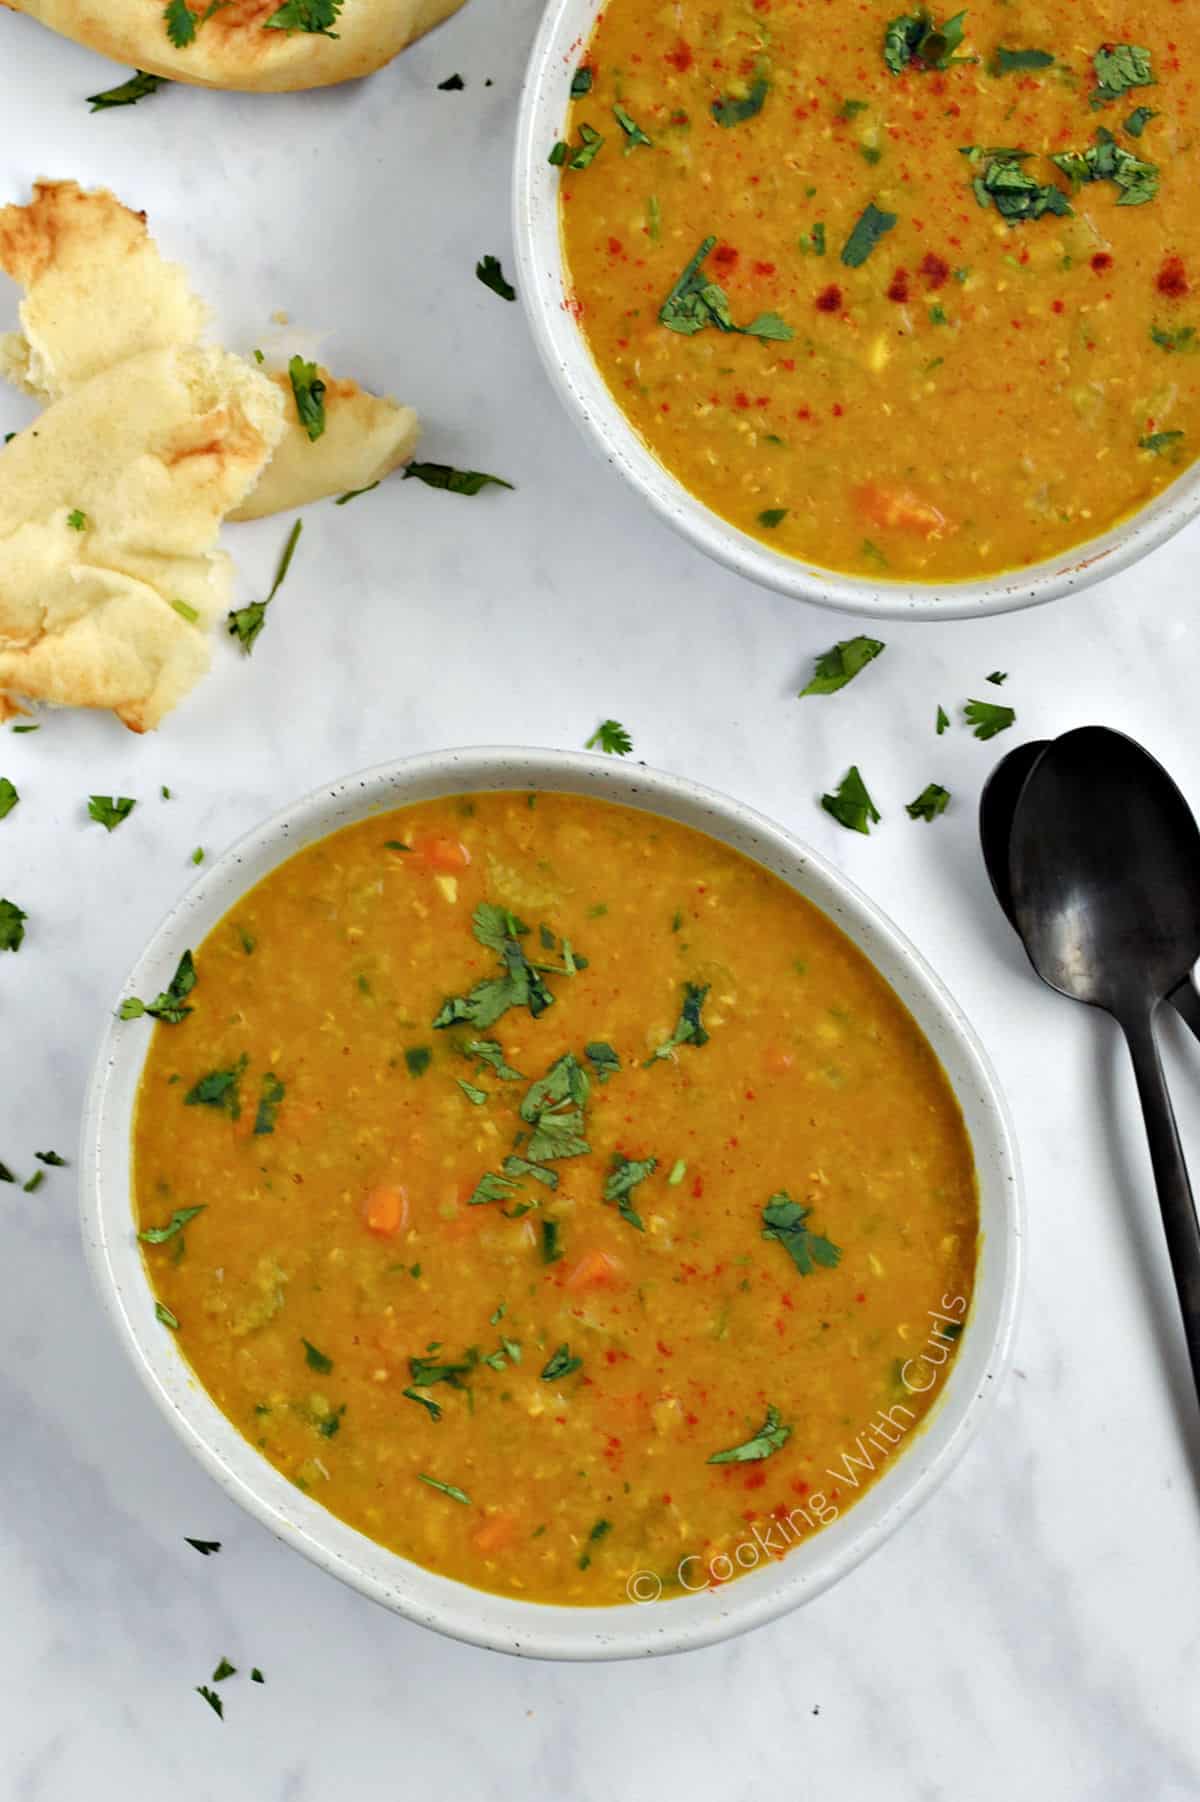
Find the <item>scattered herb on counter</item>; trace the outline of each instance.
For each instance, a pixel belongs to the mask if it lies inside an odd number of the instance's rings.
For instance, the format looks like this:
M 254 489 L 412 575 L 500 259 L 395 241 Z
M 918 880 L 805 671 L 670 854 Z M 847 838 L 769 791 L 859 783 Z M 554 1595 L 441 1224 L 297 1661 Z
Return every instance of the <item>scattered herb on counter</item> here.
M 951 798 L 949 790 L 936 783 L 930 783 L 914 800 L 906 805 L 906 813 L 914 820 L 922 819 L 930 823 L 947 810 Z
M 345 0 L 284 0 L 284 4 L 265 22 L 264 28 L 283 30 L 289 33 L 296 31 L 333 37 L 338 35 L 331 29 L 336 22 Z
M 811 1275 L 817 1265 L 827 1268 L 837 1267 L 842 1251 L 827 1238 L 811 1231 L 806 1223 L 814 1209 L 797 1204 L 784 1190 L 772 1196 L 762 1213 L 763 1239 L 778 1241 L 784 1246 L 801 1276 Z
M 45 1177 L 45 1170 L 38 1170 L 22 1185 L 23 1192 L 31 1194 L 36 1192 L 43 1184 Z
M 451 466 L 429 462 L 411 462 L 403 468 L 403 480 L 416 479 L 430 487 L 461 495 L 474 496 L 487 486 L 493 485 L 512 491 L 515 485 L 502 478 L 482 472 L 458 469 Z
M 598 1081 L 603 1085 L 610 1077 L 619 1073 L 621 1069 L 620 1059 L 613 1047 L 605 1042 L 594 1041 L 585 1045 L 584 1052 Z
M 372 492 L 380 486 L 380 479 L 364 487 L 346 492 L 337 498 L 333 504 L 340 507 L 345 505 L 365 494 Z
M 213 1071 L 196 1081 L 183 1098 L 186 1105 L 203 1105 L 225 1112 L 236 1122 L 241 1112 L 240 1079 L 248 1064 L 248 1057 L 244 1053 L 229 1069 Z
M 207 1557 L 220 1552 L 222 1542 L 205 1540 L 185 1536 L 183 1541 L 203 1556 Z
M 197 979 L 193 955 L 190 949 L 184 952 L 168 987 L 150 1003 L 144 1003 L 136 997 L 127 997 L 120 1005 L 117 1016 L 124 1021 L 148 1015 L 169 1024 L 178 1024 L 193 1011 L 186 1003 L 186 997 L 193 991 Z
M 438 91 L 463 91 L 466 85 L 461 74 L 455 73 L 443 81 L 436 84 Z
M 710 1036 L 702 1022 L 701 1013 L 710 985 L 698 985 L 689 981 L 684 984 L 684 995 L 679 1019 L 671 1035 L 643 1062 L 643 1068 L 648 1068 L 656 1061 L 668 1058 L 675 1049 L 685 1045 L 691 1045 L 698 1048 L 708 1043 Z
M 4 898 L 0 898 L 0 950 L 18 951 L 24 939 L 24 923 L 28 918 L 28 914 L 13 902 Z
M 203 1697 L 219 1718 L 224 1719 L 224 1706 L 221 1697 L 213 1690 L 206 1685 L 195 1686 L 196 1692 Z
M 723 1464 L 762 1461 L 782 1448 L 791 1436 L 791 1428 L 782 1424 L 778 1410 L 772 1405 L 768 1405 L 764 1424 L 752 1438 L 739 1446 L 709 1455 L 708 1464 Z
M 1097 83 L 1089 97 L 1091 107 L 1096 110 L 1113 103 L 1131 89 L 1156 85 L 1151 51 L 1141 46 L 1125 44 L 1103 45 L 1094 55 L 1092 61 Z
M 253 1136 L 262 1136 L 274 1133 L 278 1109 L 285 1097 L 286 1087 L 273 1070 L 262 1075 L 259 1101 L 253 1129 Z
M 194 865 L 199 865 L 204 861 L 205 855 L 205 848 L 197 846 L 193 851 L 190 858 L 190 862 Z
M 499 259 L 493 255 L 487 253 L 476 265 L 475 272 L 477 279 L 486 287 L 503 299 L 512 302 L 516 300 L 516 290 L 505 277 Z
M 458 1487 L 444 1482 L 424 1473 L 417 1473 L 418 1479 L 434 1489 L 459 1503 L 466 1505 L 471 1505 L 470 1497 L 465 1491 Z
M 813 677 L 800 692 L 800 698 L 810 695 L 827 695 L 840 691 L 886 648 L 885 643 L 863 635 L 858 635 L 852 639 L 840 642 L 816 658 Z
M 633 1205 L 633 1189 L 657 1169 L 657 1159 L 653 1157 L 642 1160 L 631 1160 L 620 1152 L 614 1152 L 609 1173 L 604 1185 L 603 1198 L 606 1203 L 616 1203 L 621 1218 L 639 1231 L 645 1231 L 644 1224 Z
M 477 1061 L 481 1068 L 485 1066 L 493 1071 L 501 1081 L 515 1081 L 526 1080 L 521 1073 L 508 1063 L 498 1040 L 469 1040 L 461 1049 L 464 1055 Z
M 302 521 L 297 519 L 292 526 L 283 551 L 270 592 L 264 601 L 251 603 L 240 609 L 230 611 L 227 617 L 229 635 L 236 637 L 247 655 L 251 652 L 263 627 L 267 609 L 277 594 L 288 573 L 302 530 Z
M 0 1182 L 15 1184 L 17 1180 L 11 1170 L 2 1162 L 0 1162 Z
M 206 1204 L 199 1204 L 194 1206 L 175 1210 L 165 1226 L 140 1229 L 137 1235 L 140 1241 L 155 1245 L 166 1243 L 179 1234 L 188 1223 L 205 1210 Z
M 222 1657 L 213 1672 L 210 1681 L 214 1683 L 220 1682 L 235 1674 L 237 1669 L 226 1657 Z
M 1007 679 L 1008 672 L 996 670 L 989 673 L 986 679 L 989 683 L 998 686 L 1002 685 Z
M 748 86 L 744 96 L 726 95 L 711 103 L 711 115 L 719 126 L 729 128 L 754 117 L 761 112 L 769 91 L 769 83 L 764 73 L 759 73 Z
M 625 139 L 624 151 L 626 155 L 638 146 L 651 147 L 653 141 L 620 104 L 614 104 L 612 110 Z
M 1015 710 L 1011 707 L 978 700 L 967 700 L 963 709 L 965 721 L 973 728 L 974 736 L 986 741 L 1014 724 L 1016 717 Z
M 581 1368 L 583 1361 L 581 1357 L 571 1355 L 568 1345 L 564 1343 L 557 1348 L 540 1373 L 541 1380 L 556 1381 Z
M 35 1152 L 35 1158 L 46 1166 L 64 1168 L 69 1167 L 68 1161 L 55 1151 L 51 1150 L 46 1152 Z
M 250 1681 L 260 1685 L 265 1683 L 265 1678 L 262 1671 L 259 1667 L 252 1667 L 250 1675 Z
M 92 113 L 133 105 L 165 85 L 171 85 L 167 78 L 137 70 L 127 81 L 108 90 L 86 97 Z
M 821 807 L 846 828 L 868 836 L 872 824 L 879 823 L 881 816 L 867 790 L 856 765 L 852 765 L 836 790 L 820 797 Z
M 88 815 L 94 821 L 104 826 L 107 831 L 111 833 L 131 814 L 137 803 L 133 798 L 124 796 L 118 797 L 98 795 L 91 795 L 88 801 Z
M 865 263 L 884 236 L 892 230 L 898 221 L 898 216 L 877 207 L 874 202 L 870 202 L 855 224 L 841 252 L 841 261 L 846 267 L 857 268 Z
M 9 779 L 0 777 L 0 820 L 4 819 L 18 803 L 20 798 L 17 789 Z
M 631 754 L 633 750 L 633 742 L 629 733 L 618 721 L 611 719 L 604 719 L 585 742 L 585 749 L 595 749 L 608 754 L 623 756 Z
M 315 442 L 324 434 L 326 427 L 325 401 L 326 383 L 320 378 L 317 363 L 303 360 L 298 354 L 289 360 L 288 374 L 299 420 L 310 442 Z
M 998 47 L 988 65 L 988 72 L 996 76 L 1012 73 L 1043 70 L 1054 65 L 1056 61 L 1054 53 L 1039 49 L 1010 49 Z
M 301 1343 L 304 1347 L 306 1364 L 311 1369 L 321 1374 L 330 1374 L 334 1368 L 333 1360 L 321 1351 L 305 1338 L 301 1337 Z
M 950 725 L 950 719 L 943 707 L 939 705 L 937 711 L 935 725 L 936 733 L 939 737 L 947 730 Z
M 38 724 L 28 723 L 23 724 L 14 724 L 12 728 L 13 733 L 24 734 L 35 732 L 41 728 Z

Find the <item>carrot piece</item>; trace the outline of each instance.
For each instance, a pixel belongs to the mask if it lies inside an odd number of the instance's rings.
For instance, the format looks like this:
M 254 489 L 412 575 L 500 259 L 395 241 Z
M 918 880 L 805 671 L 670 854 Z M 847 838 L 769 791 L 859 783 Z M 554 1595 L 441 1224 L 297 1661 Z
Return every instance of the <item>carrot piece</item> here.
M 413 843 L 413 851 L 418 860 L 429 870 L 439 873 L 459 873 L 470 865 L 471 859 L 469 849 L 461 842 L 445 836 L 418 837 Z
M 511 1514 L 499 1513 L 486 1521 L 473 1537 L 474 1546 L 486 1556 L 494 1554 L 504 1549 L 512 1542 L 519 1524 L 517 1517 Z
M 932 537 L 948 530 L 948 520 L 941 510 L 908 488 L 894 488 L 869 484 L 859 487 L 854 494 L 855 503 L 871 522 L 880 528 L 906 531 Z
M 362 1204 L 362 1218 L 368 1230 L 382 1237 L 391 1236 L 405 1227 L 408 1221 L 408 1193 L 402 1185 L 378 1184 L 367 1191 Z
M 603 1249 L 593 1248 L 585 1252 L 571 1268 L 565 1277 L 565 1288 L 574 1289 L 610 1286 L 621 1273 L 621 1265 L 617 1259 Z

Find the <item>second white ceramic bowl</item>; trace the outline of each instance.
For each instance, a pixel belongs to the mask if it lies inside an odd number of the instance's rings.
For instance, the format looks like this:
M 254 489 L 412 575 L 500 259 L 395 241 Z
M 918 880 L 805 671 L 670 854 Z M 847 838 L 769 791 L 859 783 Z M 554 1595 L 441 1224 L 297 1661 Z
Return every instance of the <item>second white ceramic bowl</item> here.
M 762 1561 L 735 1583 L 670 1600 L 644 1599 L 602 1609 L 533 1604 L 479 1591 L 404 1560 L 342 1522 L 286 1479 L 248 1443 L 199 1385 L 173 1335 L 158 1323 L 136 1236 L 132 1207 L 131 1126 L 149 1038 L 147 1021 L 110 1020 L 100 1048 L 86 1106 L 80 1157 L 84 1238 L 97 1284 L 117 1332 L 160 1410 L 191 1452 L 231 1496 L 281 1539 L 367 1596 L 419 1623 L 474 1644 L 519 1654 L 576 1660 L 630 1657 L 704 1646 L 772 1619 L 826 1589 L 882 1543 L 945 1477 L 975 1432 L 1007 1362 L 1017 1301 L 1021 1245 L 1021 1213 L 1016 1155 L 1003 1101 L 981 1047 L 959 1010 L 918 953 L 874 905 L 822 858 L 749 808 L 681 779 L 597 756 L 529 750 L 470 749 L 432 754 L 349 777 L 297 801 L 257 827 L 205 871 L 159 928 L 120 993 L 149 995 L 166 987 L 185 948 L 195 948 L 245 892 L 302 848 L 344 826 L 383 811 L 452 793 L 498 789 L 567 791 L 625 804 L 703 831 L 768 868 L 827 914 L 879 970 L 918 1022 L 946 1070 L 964 1114 L 979 1173 L 982 1246 L 969 1319 L 926 1424 L 889 1457 L 884 1474 L 852 1509 L 796 1545 L 782 1561 Z
M 1167 490 L 1125 522 L 1062 557 L 986 579 L 942 584 L 909 585 L 841 574 L 783 555 L 712 512 L 667 471 L 634 430 L 599 372 L 571 310 L 559 228 L 559 170 L 548 163 L 549 150 L 563 134 L 570 78 L 584 51 L 604 0 L 550 0 L 531 54 L 520 110 L 514 168 L 514 231 L 519 289 L 543 362 L 564 405 L 595 448 L 666 522 L 706 554 L 756 583 L 823 606 L 877 618 L 964 618 L 1015 610 L 1053 600 L 1115 574 L 1157 547 L 1200 513 L 1200 464 L 1193 465 Z

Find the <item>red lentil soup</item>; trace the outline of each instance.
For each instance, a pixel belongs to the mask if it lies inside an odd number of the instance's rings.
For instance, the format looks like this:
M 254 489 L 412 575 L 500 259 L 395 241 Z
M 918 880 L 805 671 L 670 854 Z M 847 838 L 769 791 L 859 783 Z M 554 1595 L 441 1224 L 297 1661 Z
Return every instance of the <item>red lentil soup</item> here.
M 712 510 L 779 551 L 841 572 L 932 582 L 979 578 L 1061 555 L 1120 522 L 1169 485 L 1200 452 L 1200 6 L 1167 0 L 972 0 L 966 13 L 900 12 L 896 0 L 749 0 L 745 2 L 608 0 L 574 76 L 567 137 L 552 153 L 562 167 L 561 218 L 574 309 L 600 371 L 631 422 L 666 468 Z
M 845 1512 L 903 1447 L 944 1386 L 973 1291 L 979 1213 L 972 1155 L 958 1106 L 931 1048 L 893 992 L 830 920 L 769 872 L 703 835 L 650 814 L 574 795 L 492 793 L 439 800 L 358 823 L 307 848 L 255 887 L 209 935 L 158 1006 L 135 1119 L 136 1213 L 160 1315 L 217 1405 L 276 1468 L 343 1520 L 416 1563 L 484 1589 L 548 1603 L 621 1604 L 631 1582 L 681 1595 L 780 1555 Z

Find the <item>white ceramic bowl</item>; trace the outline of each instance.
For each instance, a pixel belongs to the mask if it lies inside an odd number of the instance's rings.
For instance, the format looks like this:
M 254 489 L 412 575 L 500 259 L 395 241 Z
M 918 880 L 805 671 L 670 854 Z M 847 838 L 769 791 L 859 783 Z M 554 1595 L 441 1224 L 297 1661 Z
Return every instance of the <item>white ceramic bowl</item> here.
M 1008 611 L 1047 602 L 1111 576 L 1156 548 L 1200 513 L 1200 463 L 1185 471 L 1171 487 L 1123 524 L 1064 555 L 1023 569 L 975 581 L 912 585 L 844 575 L 783 555 L 710 511 L 667 471 L 632 427 L 601 376 L 569 306 L 558 218 L 559 171 L 546 161 L 551 147 L 563 134 L 570 80 L 604 0 L 549 0 L 527 69 L 518 126 L 513 187 L 517 283 L 540 353 L 563 403 L 594 446 L 667 522 L 706 554 L 759 584 L 820 605 L 877 618 L 963 618 Z
M 186 1445 L 228 1493 L 276 1535 L 364 1594 L 415 1621 L 476 1645 L 527 1655 L 571 1659 L 632 1657 L 702 1646 L 772 1619 L 824 1590 L 881 1544 L 945 1477 L 976 1430 L 1009 1355 L 1020 1271 L 1021 1215 L 1017 1161 L 1004 1105 L 989 1065 L 970 1027 L 918 953 L 872 904 L 829 864 L 772 823 L 739 804 L 681 779 L 597 756 L 529 750 L 468 749 L 427 755 L 353 776 L 302 798 L 252 831 L 202 874 L 154 935 L 120 994 L 152 994 L 167 985 L 184 948 L 195 947 L 247 889 L 306 845 L 362 817 L 448 793 L 501 789 L 550 789 L 596 796 L 653 812 L 710 834 L 773 871 L 832 918 L 879 970 L 911 1011 L 943 1063 L 963 1110 L 979 1172 L 982 1246 L 971 1315 L 933 1410 L 876 1484 L 848 1513 L 797 1545 L 783 1561 L 766 1564 L 727 1586 L 677 1599 L 595 1608 L 549 1606 L 490 1595 L 425 1570 L 371 1542 L 293 1486 L 248 1444 L 197 1382 L 173 1337 L 157 1321 L 135 1234 L 131 1205 L 131 1120 L 148 1041 L 146 1021 L 109 1022 L 101 1045 L 86 1105 L 81 1151 L 83 1231 L 94 1275 L 117 1331 L 155 1401 Z

